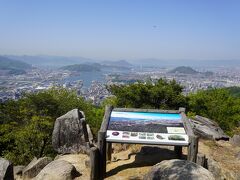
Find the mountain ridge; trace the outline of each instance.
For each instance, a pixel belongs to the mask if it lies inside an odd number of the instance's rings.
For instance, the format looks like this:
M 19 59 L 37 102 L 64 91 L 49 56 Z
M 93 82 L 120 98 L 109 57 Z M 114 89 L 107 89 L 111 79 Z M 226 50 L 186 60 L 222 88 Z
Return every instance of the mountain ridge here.
M 15 75 L 24 74 L 27 72 L 25 71 L 33 68 L 31 65 L 24 62 L 18 60 L 14 60 L 3 56 L 0 56 L 0 70 L 2 70 L 4 74 Z

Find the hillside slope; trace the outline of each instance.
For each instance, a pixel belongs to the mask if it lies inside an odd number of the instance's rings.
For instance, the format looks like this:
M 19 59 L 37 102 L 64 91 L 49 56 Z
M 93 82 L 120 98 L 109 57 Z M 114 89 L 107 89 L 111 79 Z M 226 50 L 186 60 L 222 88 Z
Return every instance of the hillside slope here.
M 31 69 L 32 67 L 32 66 L 28 64 L 17 60 L 13 60 L 9 58 L 2 56 L 0 56 L 0 70 L 4 71 L 7 74 L 16 74 L 14 75 L 20 74 L 24 74 L 26 70 Z
M 61 67 L 60 69 L 65 70 L 80 72 L 92 72 L 101 71 L 101 69 L 98 65 L 94 64 L 91 65 L 87 64 L 73 64 L 75 65 L 70 65 Z
M 184 66 L 181 66 L 177 67 L 174 69 L 168 72 L 171 73 L 175 73 L 190 74 L 198 74 L 199 72 L 195 70 L 190 67 Z

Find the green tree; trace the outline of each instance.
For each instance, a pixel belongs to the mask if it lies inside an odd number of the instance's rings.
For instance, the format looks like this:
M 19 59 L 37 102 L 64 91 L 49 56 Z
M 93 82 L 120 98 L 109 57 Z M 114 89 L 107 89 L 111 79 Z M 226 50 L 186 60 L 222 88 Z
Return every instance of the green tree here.
M 144 82 L 140 82 L 132 84 L 124 85 L 113 85 L 109 87 L 109 91 L 110 90 L 112 94 L 116 96 L 116 105 L 120 107 L 124 107 L 145 108 L 168 109 L 177 109 L 181 106 L 186 106 L 186 98 L 183 96 L 182 91 L 182 87 L 174 80 L 168 82 L 168 81 L 163 79 L 159 79 L 159 80 L 153 83 L 154 82 L 149 81 L 145 83 Z
M 224 89 L 210 89 L 212 90 L 200 91 L 195 94 L 193 94 L 189 95 L 189 102 L 188 100 L 189 106 L 189 111 L 196 113 L 196 114 L 204 116 L 214 120 L 215 121 L 219 124 L 221 128 L 227 132 L 229 134 L 231 134 L 231 131 L 237 126 L 239 121 L 240 121 L 240 99 L 232 97 L 228 90 Z
M 101 121 L 104 113 L 102 108 L 93 106 L 90 102 L 86 102 L 83 98 L 77 96 L 76 92 L 64 89 L 53 88 L 53 89 L 32 94 L 27 94 L 21 99 L 17 101 L 10 101 L 0 104 L 0 154 L 17 164 L 27 164 L 33 157 L 52 156 L 55 154 L 51 143 L 52 135 L 55 119 L 73 109 L 77 108 L 85 113 L 87 121 L 95 134 L 98 130 L 101 124 Z

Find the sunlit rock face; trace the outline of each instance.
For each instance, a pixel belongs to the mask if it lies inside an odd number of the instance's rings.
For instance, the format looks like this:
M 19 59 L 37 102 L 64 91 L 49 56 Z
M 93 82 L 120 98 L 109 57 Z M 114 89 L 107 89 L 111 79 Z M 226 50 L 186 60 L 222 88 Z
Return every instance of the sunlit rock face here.
M 80 111 L 77 109 L 73 109 L 64 115 L 56 119 L 52 136 L 52 140 L 53 148 L 59 153 L 65 154 L 68 153 L 75 153 L 80 152 L 84 153 L 88 151 L 89 140 L 87 130 L 84 113 Z

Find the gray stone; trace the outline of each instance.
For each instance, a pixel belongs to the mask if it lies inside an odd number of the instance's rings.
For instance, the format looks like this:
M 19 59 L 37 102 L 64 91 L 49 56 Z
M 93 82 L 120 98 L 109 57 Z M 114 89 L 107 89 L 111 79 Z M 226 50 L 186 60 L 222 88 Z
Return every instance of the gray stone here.
M 235 135 L 231 138 L 230 139 L 230 143 L 234 146 L 240 146 L 240 135 Z
M 194 118 L 190 119 L 191 124 L 192 123 L 194 134 L 195 134 L 201 137 L 201 138 L 215 140 L 229 140 L 229 138 L 219 126 L 217 123 L 212 120 L 209 119 L 198 115 L 197 114 Z
M 240 159 L 240 152 L 238 152 L 235 156 L 239 161 Z
M 142 177 L 140 176 L 134 175 L 136 176 L 131 176 L 127 179 L 130 180 L 142 180 Z
M 221 168 L 220 164 L 216 161 L 210 158 L 208 158 L 207 163 L 207 169 L 213 174 L 214 178 L 218 180 L 238 179 L 239 175 L 235 174 L 234 174 L 231 172 L 227 171 L 222 168 Z
M 53 161 L 43 168 L 39 174 L 35 177 L 35 180 L 47 180 L 45 179 L 54 180 L 71 180 L 75 178 L 75 177 L 79 175 L 79 174 L 76 170 L 74 166 L 68 162 L 63 160 L 57 160 Z
M 207 168 L 213 175 L 216 179 L 224 179 L 222 170 L 219 164 L 214 160 L 210 158 L 208 158 L 207 163 Z
M 13 168 L 13 164 L 9 161 L 5 159 L 0 157 L 0 180 L 12 180 L 14 179 Z
M 86 168 L 90 168 L 90 160 L 85 160 L 85 166 Z
M 90 127 L 88 123 L 87 126 L 86 124 L 88 135 L 89 141 L 92 145 L 93 144 L 93 140 L 94 140 L 92 132 Z
M 183 160 L 174 159 L 172 160 L 165 160 L 153 166 L 148 173 L 144 176 L 144 180 L 214 180 L 214 178 L 211 172 L 199 165 L 195 164 L 195 163 Z
M 30 163 L 30 164 L 27 165 L 27 167 L 23 169 L 23 179 L 30 179 L 34 177 L 48 164 L 52 161 L 51 158 L 47 157 L 42 157 L 44 158 L 40 158 L 36 160 L 37 159 L 33 159 Z
M 65 154 L 70 153 L 76 153 L 80 152 L 85 153 L 89 150 L 88 146 L 89 142 L 86 124 L 83 112 L 81 112 L 77 109 L 73 109 L 64 115 L 56 119 L 52 136 L 52 140 L 53 148 L 59 153 Z
M 14 166 L 13 168 L 14 172 L 14 175 L 22 175 L 23 170 L 25 167 L 26 166 L 19 165 L 18 166 Z

